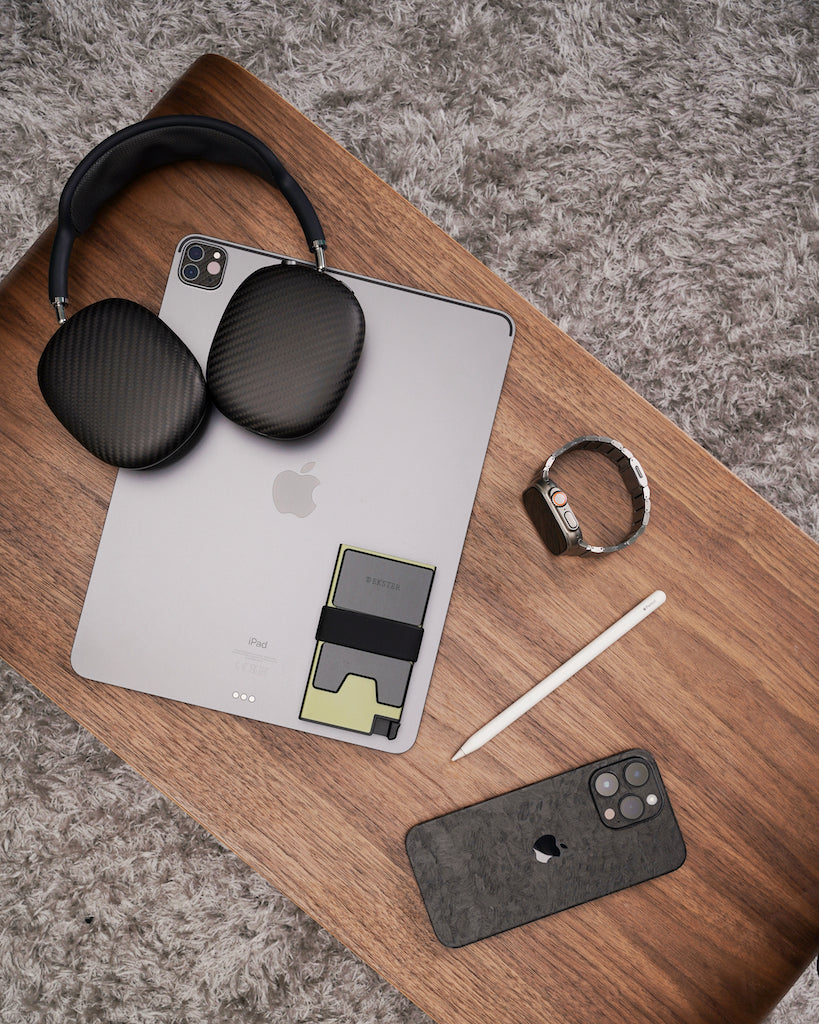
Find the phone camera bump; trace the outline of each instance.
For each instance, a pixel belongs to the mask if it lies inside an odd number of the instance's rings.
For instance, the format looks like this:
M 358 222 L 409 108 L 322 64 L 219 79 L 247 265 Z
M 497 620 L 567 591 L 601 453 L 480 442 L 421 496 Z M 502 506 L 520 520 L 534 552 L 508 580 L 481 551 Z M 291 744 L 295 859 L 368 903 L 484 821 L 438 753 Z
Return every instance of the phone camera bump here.
M 659 814 L 662 809 L 661 784 L 655 768 L 648 759 L 632 754 L 598 769 L 590 778 L 591 794 L 601 821 L 609 828 L 617 829 L 642 824 Z

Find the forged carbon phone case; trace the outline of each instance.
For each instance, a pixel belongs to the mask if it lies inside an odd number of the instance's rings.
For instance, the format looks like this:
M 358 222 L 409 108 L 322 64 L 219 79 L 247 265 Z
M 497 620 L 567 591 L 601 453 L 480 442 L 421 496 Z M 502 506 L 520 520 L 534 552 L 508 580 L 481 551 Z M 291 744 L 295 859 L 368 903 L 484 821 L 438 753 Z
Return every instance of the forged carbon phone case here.
M 436 936 L 446 946 L 459 947 L 673 871 L 685 861 L 685 846 L 654 759 L 647 751 L 635 748 L 414 826 L 406 836 L 406 849 Z M 618 792 L 607 798 L 595 794 L 591 780 L 606 767 L 621 777 Z M 651 817 L 629 822 L 618 810 L 623 795 L 640 795 Z M 624 765 L 636 761 L 647 764 L 650 778 L 640 786 L 630 787 L 622 777 Z M 654 793 L 659 801 L 650 809 L 644 797 Z M 614 813 L 609 825 L 602 819 L 607 810 Z

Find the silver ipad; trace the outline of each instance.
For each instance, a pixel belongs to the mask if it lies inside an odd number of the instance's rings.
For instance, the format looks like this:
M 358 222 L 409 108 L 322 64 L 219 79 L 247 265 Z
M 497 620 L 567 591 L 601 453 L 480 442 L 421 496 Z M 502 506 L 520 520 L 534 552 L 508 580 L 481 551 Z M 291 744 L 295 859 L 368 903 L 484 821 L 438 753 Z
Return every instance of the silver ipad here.
M 83 677 L 398 754 L 408 749 L 416 738 L 512 345 L 515 325 L 505 313 L 330 269 L 355 293 L 367 319 L 364 349 L 353 381 L 330 422 L 317 433 L 295 441 L 274 441 L 248 432 L 213 410 L 196 444 L 183 457 L 159 469 L 118 473 L 73 648 L 71 665 Z M 251 272 L 285 257 L 202 236 L 182 239 L 173 258 L 160 315 L 205 366 L 210 344 L 230 295 Z

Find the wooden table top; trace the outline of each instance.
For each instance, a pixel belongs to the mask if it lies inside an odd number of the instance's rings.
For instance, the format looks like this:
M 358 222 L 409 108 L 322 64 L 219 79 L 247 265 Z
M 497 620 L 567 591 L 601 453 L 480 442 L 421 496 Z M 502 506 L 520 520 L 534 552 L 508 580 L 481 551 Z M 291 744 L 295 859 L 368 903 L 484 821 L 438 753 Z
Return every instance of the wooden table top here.
M 816 779 L 819 775 L 817 702 L 819 550 L 815 544 L 356 160 L 251 75 L 221 57 L 198 60 L 152 113 L 202 113 L 239 123 L 267 140 L 311 196 L 328 234 L 330 265 L 502 309 L 515 318 L 517 334 L 418 740 L 408 753 L 394 756 L 93 683 L 72 674 L 69 655 L 115 474 L 80 449 L 51 417 L 36 388 L 36 361 L 55 324 L 45 285 L 51 230 L 38 241 L 2 285 L 0 331 L 0 655 L 439 1022 L 757 1021 L 794 981 L 819 943 Z M 404 834 L 414 823 L 633 746 L 648 747 L 657 757 L 688 848 L 687 862 L 672 874 L 460 950 L 444 949 L 432 933 L 404 851 Z M 197 231 L 303 257 L 305 240 L 283 199 L 242 170 L 189 162 L 151 173 L 113 200 L 75 247 L 71 280 L 73 309 L 115 293 L 158 310 L 173 248 L 182 236 Z M 556 559 L 543 548 L 521 505 L 520 493 L 551 451 L 571 437 L 589 432 L 617 437 L 638 455 L 652 486 L 652 519 L 644 536 L 627 551 L 602 559 Z M 483 750 L 452 764 L 449 759 L 465 738 L 655 588 L 668 592 L 666 605 Z M 589 536 L 606 529 L 607 508 L 626 516 L 616 476 L 580 457 L 568 460 L 561 477 Z M 127 262 L 140 266 L 126 290 L 115 285 Z

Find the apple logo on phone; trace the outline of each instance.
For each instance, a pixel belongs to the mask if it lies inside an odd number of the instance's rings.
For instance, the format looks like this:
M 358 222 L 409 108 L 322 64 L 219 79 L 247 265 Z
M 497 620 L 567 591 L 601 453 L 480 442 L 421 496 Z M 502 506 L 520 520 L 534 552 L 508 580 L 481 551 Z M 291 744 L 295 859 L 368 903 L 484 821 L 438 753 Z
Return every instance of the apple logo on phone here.
M 532 846 L 537 860 L 543 863 L 547 863 L 552 857 L 561 857 L 561 850 L 566 850 L 567 846 L 563 843 L 559 843 L 554 835 L 550 834 L 546 834 L 539 837 Z
M 281 514 L 291 514 L 299 518 L 307 518 L 317 507 L 313 497 L 313 492 L 320 482 L 319 478 L 311 473 L 315 466 L 315 462 L 308 462 L 297 472 L 290 470 L 284 470 L 275 477 L 272 490 L 273 501 L 276 508 Z

